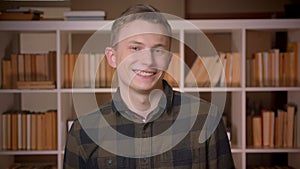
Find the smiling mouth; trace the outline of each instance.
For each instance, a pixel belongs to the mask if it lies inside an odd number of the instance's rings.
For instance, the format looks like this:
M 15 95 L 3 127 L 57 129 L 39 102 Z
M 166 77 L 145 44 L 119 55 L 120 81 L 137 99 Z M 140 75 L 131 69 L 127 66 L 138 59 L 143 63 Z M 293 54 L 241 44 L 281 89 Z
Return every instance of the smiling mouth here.
M 150 71 L 138 70 L 134 70 L 135 73 L 139 76 L 149 77 L 152 76 L 156 74 L 156 72 Z

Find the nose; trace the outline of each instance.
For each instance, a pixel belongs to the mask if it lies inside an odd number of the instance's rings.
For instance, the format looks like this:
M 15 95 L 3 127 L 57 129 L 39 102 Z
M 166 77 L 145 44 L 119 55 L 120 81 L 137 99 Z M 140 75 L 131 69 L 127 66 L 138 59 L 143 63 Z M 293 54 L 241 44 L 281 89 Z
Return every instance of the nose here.
M 148 50 L 143 50 L 143 51 L 140 58 L 141 58 L 141 61 L 143 65 L 145 65 L 149 66 L 153 65 L 155 61 L 154 58 L 152 51 L 147 49 Z

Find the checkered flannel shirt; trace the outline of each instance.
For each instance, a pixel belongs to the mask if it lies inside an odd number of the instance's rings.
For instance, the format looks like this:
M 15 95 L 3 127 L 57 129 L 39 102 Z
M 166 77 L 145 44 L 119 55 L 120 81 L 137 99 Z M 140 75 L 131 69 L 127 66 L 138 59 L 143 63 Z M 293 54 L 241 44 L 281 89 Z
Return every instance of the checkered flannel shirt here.
M 130 169 L 142 168 L 149 169 L 170 169 L 174 168 L 183 169 L 188 169 L 192 168 L 199 169 L 230 169 L 234 167 L 231 151 L 225 128 L 221 120 L 208 113 L 212 104 L 202 100 L 186 94 L 175 91 L 164 81 L 164 93 L 166 97 L 150 115 L 146 122 L 129 110 L 121 99 L 119 89 L 115 94 L 110 102 L 101 106 L 98 111 L 85 115 L 74 121 L 71 129 L 68 134 L 65 150 L 63 168 L 66 169 Z M 169 129 L 177 118 L 181 108 L 197 102 L 200 103 L 196 116 L 185 116 L 185 118 L 179 119 L 183 127 L 191 122 L 191 118 L 196 118 L 194 123 L 191 127 L 191 129 L 182 140 L 171 149 L 158 154 L 150 155 L 144 157 L 140 156 L 136 158 L 113 153 L 106 150 L 99 145 L 103 141 L 108 141 L 111 145 L 116 146 L 116 150 L 120 152 L 124 150 L 124 145 L 126 150 L 132 150 L 136 154 L 135 147 L 140 146 L 140 150 L 151 151 L 151 147 L 152 143 L 147 142 L 138 145 L 133 141 L 128 144 L 121 144 L 123 140 L 118 140 L 119 144 L 116 143 L 116 139 L 106 138 L 105 134 L 100 135 L 105 138 L 97 139 L 106 126 L 101 125 L 100 118 L 103 117 L 109 126 L 119 133 L 132 138 L 144 138 L 156 136 Z M 202 129 L 213 130 L 205 142 L 199 144 L 199 137 Z M 208 118 L 216 122 L 217 126 L 208 125 L 208 127 L 203 127 L 205 122 Z M 183 132 L 180 128 L 176 128 L 167 139 L 173 139 L 179 132 Z M 187 107 L 184 113 L 189 114 Z

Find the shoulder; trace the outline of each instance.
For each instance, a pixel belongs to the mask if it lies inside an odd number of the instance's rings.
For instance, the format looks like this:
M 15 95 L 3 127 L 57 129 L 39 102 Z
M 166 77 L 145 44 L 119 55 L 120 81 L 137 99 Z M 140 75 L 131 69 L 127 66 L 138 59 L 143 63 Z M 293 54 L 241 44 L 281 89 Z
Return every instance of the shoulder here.
M 98 122 L 100 117 L 101 117 L 100 115 L 106 116 L 107 115 L 112 114 L 113 110 L 112 112 L 112 101 L 110 101 L 108 102 L 103 104 L 98 107 L 98 108 L 79 117 L 78 117 L 77 121 L 79 121 L 81 123 L 91 123 L 93 124 Z
M 184 93 L 176 91 L 174 91 L 173 98 L 173 107 L 178 107 L 187 106 L 198 110 L 198 115 L 207 115 L 211 113 L 214 114 L 218 114 L 219 112 L 218 107 L 215 105 L 199 97 L 201 96 L 197 95 L 193 95 L 188 93 Z

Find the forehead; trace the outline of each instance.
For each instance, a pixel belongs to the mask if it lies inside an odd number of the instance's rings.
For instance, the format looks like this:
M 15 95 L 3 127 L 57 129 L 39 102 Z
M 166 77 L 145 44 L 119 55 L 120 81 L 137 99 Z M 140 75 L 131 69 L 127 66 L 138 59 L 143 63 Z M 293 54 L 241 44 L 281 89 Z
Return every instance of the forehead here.
M 136 20 L 129 23 L 128 23 L 120 29 L 118 38 L 118 42 L 122 41 L 131 37 L 138 37 L 142 35 L 151 35 L 149 34 L 156 35 L 161 35 L 164 37 L 168 36 L 168 34 L 166 28 L 162 25 L 158 23 L 153 23 L 148 21 L 142 20 Z

